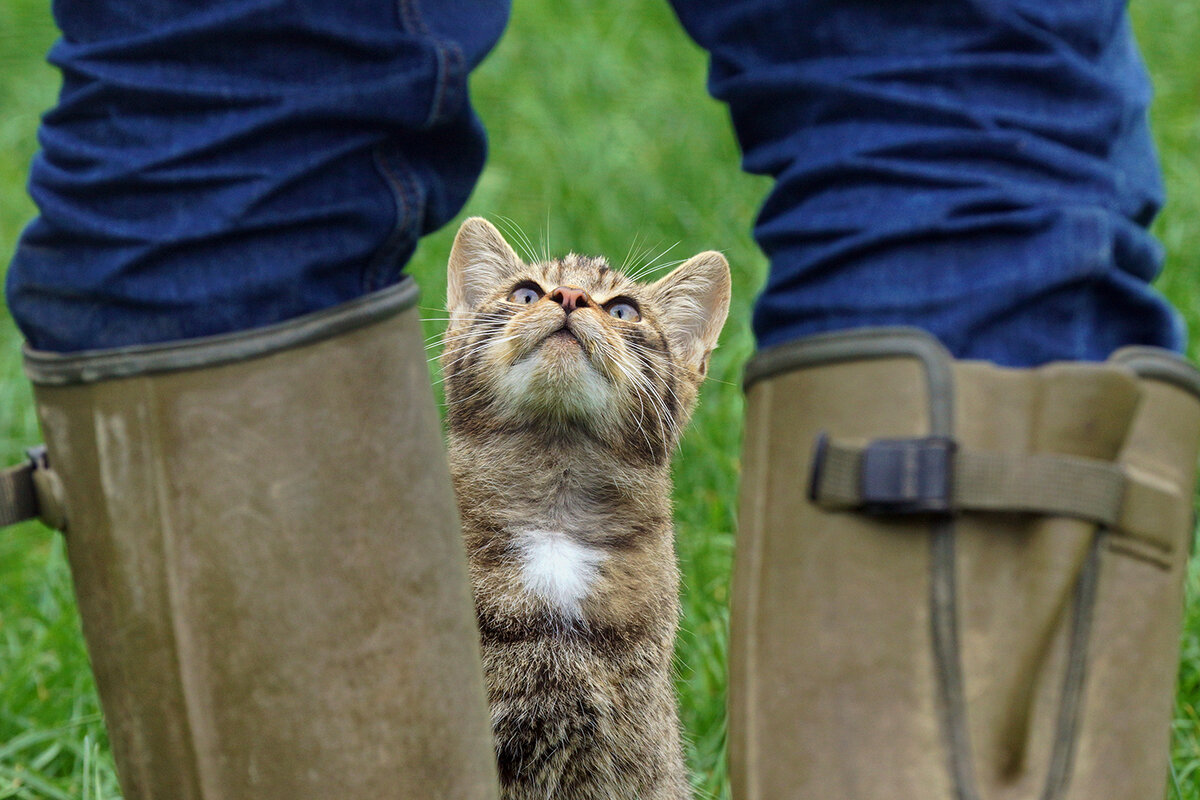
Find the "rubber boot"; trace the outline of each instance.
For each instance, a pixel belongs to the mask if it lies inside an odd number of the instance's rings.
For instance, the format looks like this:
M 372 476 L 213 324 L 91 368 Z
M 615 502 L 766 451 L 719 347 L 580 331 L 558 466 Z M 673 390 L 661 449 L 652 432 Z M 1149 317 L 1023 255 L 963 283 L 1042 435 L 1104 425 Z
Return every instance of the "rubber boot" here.
M 734 800 L 1147 800 L 1164 797 L 1186 565 L 1193 527 L 1192 499 L 1200 434 L 1200 375 L 1171 353 L 1143 348 L 1123 350 L 1105 364 L 1060 363 L 1026 371 L 953 360 L 937 342 L 917 330 L 882 329 L 816 337 L 760 353 L 747 369 L 747 419 L 742 502 L 731 617 L 730 755 Z
M 125 800 L 297 800 L 423 798 L 484 800 L 497 797 L 493 752 L 466 566 L 438 418 L 432 401 L 412 281 L 345 305 L 258 331 L 173 344 L 66 356 L 27 351 L 26 362 L 54 473 L 62 485 L 69 559 L 84 630 Z

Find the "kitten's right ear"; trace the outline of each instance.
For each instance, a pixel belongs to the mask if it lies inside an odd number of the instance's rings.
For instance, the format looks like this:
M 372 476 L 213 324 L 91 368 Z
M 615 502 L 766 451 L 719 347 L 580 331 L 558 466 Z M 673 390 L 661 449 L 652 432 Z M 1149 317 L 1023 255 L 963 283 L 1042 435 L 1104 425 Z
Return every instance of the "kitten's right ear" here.
M 471 312 L 499 285 L 503 284 L 523 266 L 520 258 L 495 227 L 482 217 L 470 217 L 463 222 L 456 236 L 449 259 L 447 277 L 447 308 L 451 315 L 451 324 L 458 322 L 461 317 Z

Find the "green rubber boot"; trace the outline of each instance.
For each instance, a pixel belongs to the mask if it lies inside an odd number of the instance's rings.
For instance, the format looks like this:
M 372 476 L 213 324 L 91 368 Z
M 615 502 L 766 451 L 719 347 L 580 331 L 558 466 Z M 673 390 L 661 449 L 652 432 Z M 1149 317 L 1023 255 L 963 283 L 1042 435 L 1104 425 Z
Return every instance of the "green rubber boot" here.
M 89 650 L 125 800 L 302 800 L 408 798 L 491 800 L 497 796 L 492 745 L 465 561 L 437 413 L 432 403 L 412 281 L 346 305 L 257 331 L 173 344 L 64 356 L 29 351 L 26 361 L 63 506 L 70 564 Z M 43 517 L 55 513 L 43 493 Z
M 1151 800 L 1164 797 L 1186 564 L 1193 527 L 1192 499 L 1200 434 L 1200 374 L 1172 354 L 1144 348 L 1124 349 L 1105 364 L 1061 363 L 1024 371 L 953 360 L 936 341 L 917 331 L 889 328 L 818 337 L 760 353 L 747 369 L 747 420 L 741 520 L 735 571 L 731 628 L 730 749 L 734 800 Z

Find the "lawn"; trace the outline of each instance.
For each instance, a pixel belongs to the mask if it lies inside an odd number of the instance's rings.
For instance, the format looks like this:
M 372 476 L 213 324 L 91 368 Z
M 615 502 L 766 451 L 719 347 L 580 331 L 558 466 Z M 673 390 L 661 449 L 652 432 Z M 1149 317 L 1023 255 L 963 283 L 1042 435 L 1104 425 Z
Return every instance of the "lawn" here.
M 748 310 L 766 267 L 748 232 L 768 182 L 741 173 L 726 112 L 704 92 L 705 57 L 682 33 L 662 0 L 520 0 L 506 38 L 473 79 L 474 96 L 493 139 L 491 161 L 464 214 L 509 218 L 541 247 L 623 256 L 632 249 L 674 260 L 711 247 L 724 250 L 734 268 L 735 301 L 692 428 L 676 460 L 676 499 L 680 557 L 685 574 L 685 617 L 678 651 L 679 685 L 698 797 L 727 797 L 724 740 L 725 635 L 741 438 L 740 367 L 753 351 Z M 0 798 L 115 799 L 118 791 L 79 630 L 60 538 L 35 524 L 0 531 Z M 1193 244 L 1200 239 L 1200 4 L 1145 0 L 1132 9 L 1160 97 L 1152 114 L 1172 198 L 1156 229 L 1169 250 L 1169 265 L 1159 285 L 1190 318 L 1192 355 L 1200 342 L 1200 255 Z M 34 151 L 37 117 L 53 100 L 58 80 L 41 56 L 55 36 L 45 0 L 0 0 L 0 263 L 6 262 L 20 229 L 34 212 L 24 193 L 25 170 Z M 1178 798 L 1200 800 L 1200 571 L 1193 569 L 1174 745 Z M 19 362 L 19 335 L 0 305 L 0 464 L 13 463 L 38 436 Z M 424 286 L 426 316 L 437 317 L 453 225 L 424 241 L 410 269 Z

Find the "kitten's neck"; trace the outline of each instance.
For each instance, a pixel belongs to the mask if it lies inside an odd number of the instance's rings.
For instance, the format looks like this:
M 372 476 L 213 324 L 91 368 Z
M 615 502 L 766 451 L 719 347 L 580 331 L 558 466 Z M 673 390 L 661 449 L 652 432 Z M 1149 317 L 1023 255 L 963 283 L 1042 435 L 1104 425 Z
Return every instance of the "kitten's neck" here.
M 451 468 L 460 498 L 471 498 L 471 507 L 461 509 L 465 520 L 482 520 L 493 526 L 510 530 L 530 528 L 576 532 L 586 538 L 626 527 L 628 521 L 668 520 L 670 513 L 670 488 L 669 463 L 630 463 L 619 450 L 585 438 L 571 440 L 521 431 L 479 437 L 450 435 Z

